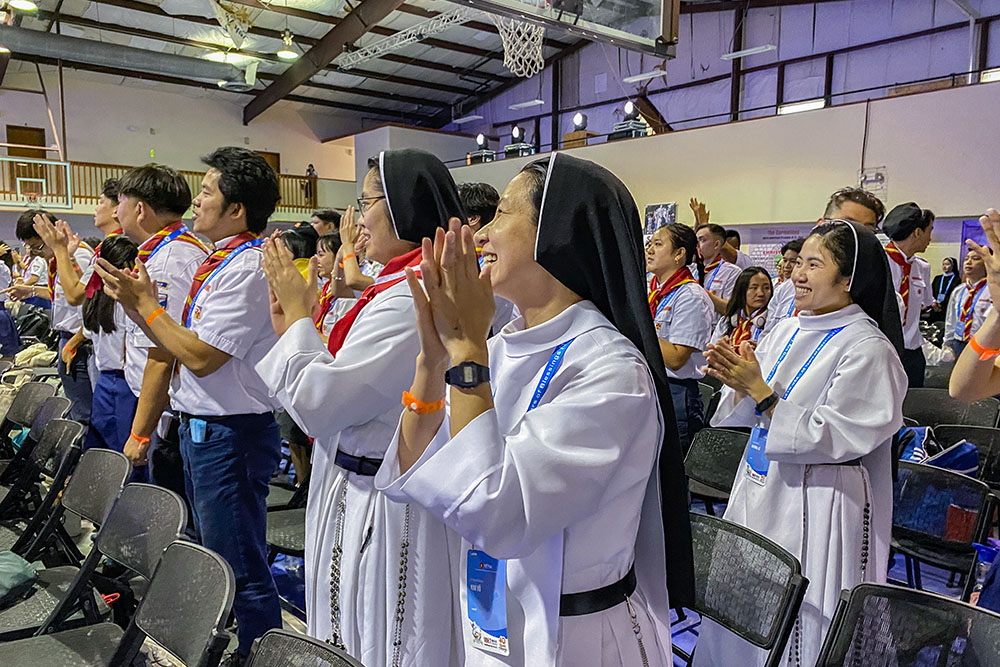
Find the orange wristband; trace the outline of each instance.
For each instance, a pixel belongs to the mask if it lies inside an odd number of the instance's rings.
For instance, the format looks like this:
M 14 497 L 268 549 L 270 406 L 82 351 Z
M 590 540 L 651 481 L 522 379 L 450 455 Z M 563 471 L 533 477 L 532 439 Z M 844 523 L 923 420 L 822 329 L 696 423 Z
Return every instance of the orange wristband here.
M 152 323 L 156 318 L 165 313 L 165 308 L 159 307 L 151 313 L 149 317 L 146 320 L 147 326 L 151 327 Z
M 346 260 L 350 258 L 356 258 L 356 255 L 352 253 L 351 254 L 347 254 L 343 256 L 343 259 Z
M 144 437 L 136 435 L 134 431 L 130 431 L 130 437 L 135 440 L 139 442 L 139 444 L 145 444 L 150 442 L 151 437 Z
M 1000 355 L 1000 349 L 988 349 L 981 346 L 976 339 L 975 334 L 970 338 L 969 345 L 978 355 L 981 361 L 986 361 L 994 358 Z
M 404 391 L 402 397 L 402 403 L 407 409 L 418 414 L 430 414 L 441 410 L 445 405 L 445 398 L 443 397 L 439 400 L 435 402 L 423 402 L 416 398 L 408 391 Z

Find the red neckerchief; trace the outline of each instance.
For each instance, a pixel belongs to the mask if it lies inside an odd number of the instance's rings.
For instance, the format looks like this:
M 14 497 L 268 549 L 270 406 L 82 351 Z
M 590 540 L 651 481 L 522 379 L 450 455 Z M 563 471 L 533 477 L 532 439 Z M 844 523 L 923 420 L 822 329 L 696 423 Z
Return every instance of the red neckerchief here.
M 57 263 L 55 258 L 53 258 L 48 261 L 48 286 L 50 301 L 54 301 L 57 270 Z
M 967 285 L 968 294 L 962 305 L 959 318 L 964 323 L 963 338 L 963 342 L 968 341 L 971 337 L 972 333 L 973 317 L 972 308 L 975 301 L 975 297 L 985 286 L 987 279 L 985 278 L 973 285 Z
M 655 317 L 657 313 L 657 309 L 662 300 L 668 296 L 675 288 L 683 284 L 695 282 L 689 268 L 685 266 L 673 273 L 663 286 L 657 286 L 658 281 L 655 275 L 651 281 L 650 287 L 649 302 L 651 314 Z
M 314 321 L 318 331 L 322 331 L 323 321 L 329 312 L 335 299 L 330 288 L 333 278 L 324 285 L 319 298 L 319 303 L 320 309 Z
M 194 298 L 203 284 L 219 264 L 234 250 L 244 243 L 259 238 L 259 235 L 246 231 L 235 236 L 226 245 L 210 254 L 197 270 L 183 309 L 181 323 L 187 322 L 188 313 Z
M 365 305 L 372 301 L 378 294 L 387 290 L 405 279 L 404 269 L 408 267 L 417 267 L 422 260 L 421 250 L 419 247 L 410 252 L 392 259 L 383 268 L 375 282 L 364 290 L 362 295 L 350 310 L 338 319 L 331 332 L 328 343 L 328 350 L 335 356 L 342 347 L 350 329 Z
M 748 318 L 741 313 L 739 316 L 739 323 L 733 331 L 730 338 L 733 347 L 738 349 L 741 343 L 750 340 L 753 321 L 764 312 L 763 308 L 754 313 Z
M 94 270 L 85 288 L 85 295 L 87 299 L 91 298 L 99 291 L 103 290 L 103 283 L 102 279 L 96 270 Z M 103 239 L 94 250 L 94 255 L 92 259 L 92 263 L 96 263 L 101 256 L 101 249 L 103 245 Z M 113 236 L 121 234 L 123 231 L 121 228 L 106 235 L 105 240 Z
M 140 245 L 138 251 L 137 259 L 145 264 L 151 256 L 164 241 L 164 239 L 184 225 L 183 221 L 180 220 L 160 230 Z M 207 254 L 212 252 L 204 244 L 188 230 L 173 239 L 173 241 L 180 241 L 195 245 L 204 250 Z
M 898 249 L 894 242 L 890 241 L 885 250 L 889 258 L 902 268 L 902 277 L 899 288 L 899 293 L 902 298 L 904 305 L 904 322 L 908 317 L 908 302 L 910 282 L 910 274 L 913 266 L 908 262 L 903 252 Z

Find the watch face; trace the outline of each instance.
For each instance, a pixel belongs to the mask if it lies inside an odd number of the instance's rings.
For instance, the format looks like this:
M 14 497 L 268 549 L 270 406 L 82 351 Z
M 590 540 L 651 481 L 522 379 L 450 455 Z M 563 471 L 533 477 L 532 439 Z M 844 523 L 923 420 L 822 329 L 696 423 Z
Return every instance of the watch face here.
M 469 365 L 461 366 L 461 382 L 464 384 L 472 384 L 475 380 L 475 368 Z

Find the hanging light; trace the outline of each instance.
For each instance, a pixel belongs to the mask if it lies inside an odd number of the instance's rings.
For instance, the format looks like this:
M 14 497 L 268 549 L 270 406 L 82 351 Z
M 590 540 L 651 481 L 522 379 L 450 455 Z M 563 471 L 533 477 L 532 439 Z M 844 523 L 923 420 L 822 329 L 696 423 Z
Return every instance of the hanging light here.
M 572 120 L 575 131 L 581 131 L 586 129 L 588 120 L 587 115 L 579 112 L 578 112 L 573 116 Z
M 516 143 L 523 141 L 524 135 L 523 129 L 518 126 L 514 126 L 511 131 L 512 140 Z
M 37 10 L 37 4 L 31 0 L 9 0 L 8 4 L 11 8 L 27 12 L 32 12 Z
M 624 116 L 625 120 L 634 120 L 638 118 L 639 114 L 639 110 L 637 105 L 630 100 L 625 103 L 624 108 Z
M 480 150 L 486 150 L 488 147 L 488 140 L 483 133 L 479 133 L 476 138 L 477 145 Z
M 283 48 L 276 52 L 277 57 L 283 60 L 294 60 L 300 56 L 293 48 L 294 44 L 293 39 L 293 35 L 290 30 L 286 27 L 282 34 Z

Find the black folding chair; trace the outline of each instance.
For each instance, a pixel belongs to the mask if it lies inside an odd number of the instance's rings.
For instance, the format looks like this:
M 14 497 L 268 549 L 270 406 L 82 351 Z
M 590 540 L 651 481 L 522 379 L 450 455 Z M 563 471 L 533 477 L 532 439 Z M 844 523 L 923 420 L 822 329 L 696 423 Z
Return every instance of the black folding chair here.
M 60 396 L 52 396 L 44 401 L 36 412 L 26 437 L 22 442 L 20 447 L 13 457 L 5 461 L 0 461 L 0 484 L 9 484 L 16 478 L 35 445 L 39 442 L 44 428 L 52 419 L 62 419 L 66 417 L 72 404 L 70 399 Z
M 1000 665 L 1000 614 L 932 593 L 921 592 L 895 586 L 863 583 L 843 593 L 819 656 L 816 667 L 922 667 L 926 666 L 981 667 Z
M 1000 491 L 1000 429 L 987 427 L 944 424 L 933 428 L 935 439 L 946 448 L 959 442 L 964 439 L 975 445 L 979 452 L 979 465 L 976 477 L 987 484 L 995 492 Z
M 924 388 L 948 389 L 950 378 L 954 365 L 953 362 L 936 366 L 927 366 L 925 372 Z
M 765 667 L 777 667 L 780 663 L 808 584 L 801 572 L 801 566 L 797 558 L 777 544 L 757 533 L 727 520 L 690 512 L 694 553 L 696 600 L 692 611 L 710 619 L 752 644 L 769 652 Z M 673 652 L 690 663 L 692 657 L 674 644 Z M 680 632 L 691 630 L 691 625 Z
M 969 404 L 952 398 L 947 389 L 933 388 L 912 388 L 907 391 L 902 408 L 903 416 L 912 419 L 919 425 L 935 427 L 940 424 L 955 424 L 977 426 L 996 427 L 998 416 L 1000 416 L 1000 400 L 991 397 Z
M 30 428 L 34 417 L 45 400 L 55 395 L 57 388 L 51 384 L 40 382 L 27 382 L 19 388 L 10 405 L 6 414 L 0 424 L 0 458 L 9 459 L 17 452 L 11 439 L 11 431 L 17 427 Z
M 922 562 L 967 577 L 962 599 L 968 599 L 974 579 L 973 570 L 976 564 L 976 553 L 971 543 L 984 541 L 990 522 L 992 507 L 990 489 L 986 484 L 967 476 L 937 467 L 900 461 L 897 479 L 894 485 L 894 508 L 891 546 L 894 551 L 903 555 L 905 560 L 908 586 L 922 590 L 920 566 Z
M 72 450 L 73 456 L 71 461 L 66 461 L 66 466 L 62 466 L 61 455 L 67 453 L 66 448 L 78 443 L 83 433 L 83 426 L 75 422 L 60 419 L 50 421 L 43 433 L 42 441 L 46 444 L 33 447 L 20 473 L 10 486 L 0 485 L 0 520 L 27 519 L 43 504 L 45 497 L 49 497 L 51 502 L 62 487 L 80 453 L 79 446 Z M 45 476 L 55 478 L 47 494 L 42 483 Z
M 235 591 L 235 581 L 230 565 L 217 554 L 199 545 L 187 542 L 175 541 L 166 547 L 158 561 L 147 592 L 126 630 L 110 622 L 47 634 L 0 645 L 0 664 L 63 667 L 83 667 L 99 666 L 125 667 L 134 663 L 147 636 L 189 667 L 217 667 L 230 638 L 224 627 L 231 610 Z
M 267 632 L 255 642 L 255 646 L 246 667 L 332 667 L 364 667 L 361 663 L 350 656 L 343 650 L 332 645 L 307 636 L 293 633 L 286 630 L 275 629 Z
M 724 503 L 728 501 L 736 475 L 739 471 L 743 460 L 748 440 L 747 434 L 725 429 L 706 427 L 694 435 L 691 445 L 684 461 L 685 471 L 688 477 L 689 490 L 693 498 L 703 501 L 709 514 L 715 516 L 714 503 Z
M 34 501 L 34 513 L 27 519 L 10 519 L 0 520 L 0 550 L 11 550 L 24 557 L 55 505 L 58 496 L 62 491 L 68 477 L 73 473 L 81 454 L 80 445 L 85 428 L 77 422 L 53 418 L 46 426 L 37 445 L 33 447 L 23 472 L 26 482 L 33 476 L 36 483 L 27 491 Z M 48 489 L 42 497 L 41 476 L 51 479 Z

